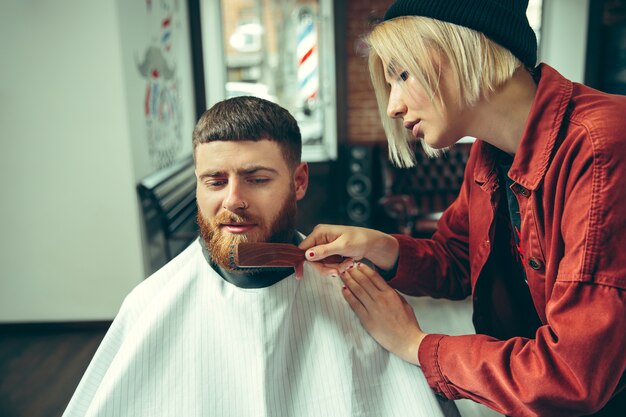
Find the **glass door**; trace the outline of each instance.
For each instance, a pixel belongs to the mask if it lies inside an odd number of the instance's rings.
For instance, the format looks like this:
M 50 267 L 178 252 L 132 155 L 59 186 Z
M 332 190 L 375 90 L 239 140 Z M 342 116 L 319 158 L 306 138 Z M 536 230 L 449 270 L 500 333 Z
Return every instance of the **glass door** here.
M 331 0 L 204 0 L 202 4 L 202 23 L 205 77 L 209 106 L 224 98 L 246 95 L 253 95 L 273 101 L 288 109 L 298 121 L 303 138 L 303 160 L 311 162 L 334 160 L 337 155 L 334 45 L 332 6 Z

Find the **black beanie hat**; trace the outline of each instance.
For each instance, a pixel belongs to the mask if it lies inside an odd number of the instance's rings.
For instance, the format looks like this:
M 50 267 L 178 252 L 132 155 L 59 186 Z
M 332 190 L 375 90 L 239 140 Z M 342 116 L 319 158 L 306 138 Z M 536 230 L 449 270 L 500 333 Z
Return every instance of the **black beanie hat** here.
M 528 0 L 398 0 L 385 12 L 384 21 L 402 16 L 423 16 L 451 23 L 478 31 L 510 51 L 529 68 L 534 68 L 537 60 L 537 43 L 535 34 L 528 22 L 526 11 Z

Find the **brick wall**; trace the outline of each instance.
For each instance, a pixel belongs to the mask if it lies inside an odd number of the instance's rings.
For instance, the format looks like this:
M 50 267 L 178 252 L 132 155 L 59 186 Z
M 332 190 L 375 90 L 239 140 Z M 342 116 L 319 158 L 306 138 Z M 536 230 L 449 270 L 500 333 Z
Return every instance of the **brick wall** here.
M 384 141 L 385 138 L 377 108 L 374 92 L 371 83 L 367 66 L 367 59 L 361 46 L 360 38 L 369 31 L 375 22 L 381 19 L 386 9 L 392 4 L 394 0 L 347 0 L 346 7 L 346 26 L 347 80 L 347 130 L 348 142 L 355 143 Z

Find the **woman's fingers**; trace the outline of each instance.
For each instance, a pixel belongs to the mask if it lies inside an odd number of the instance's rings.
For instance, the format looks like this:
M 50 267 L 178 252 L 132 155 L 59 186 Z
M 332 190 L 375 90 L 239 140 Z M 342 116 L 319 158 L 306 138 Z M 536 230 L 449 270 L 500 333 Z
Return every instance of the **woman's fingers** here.
M 375 299 L 380 291 L 378 289 L 371 281 L 369 275 L 364 273 L 366 269 L 372 271 L 365 265 L 357 263 L 347 268 L 341 275 L 343 282 L 360 301 L 364 305 L 366 309 L 370 310 L 375 303 Z
M 326 264 L 318 262 L 310 262 L 311 267 L 316 270 L 318 274 L 329 277 L 337 277 L 339 274 L 339 264 Z
M 376 286 L 378 290 L 383 291 L 392 291 L 392 289 L 386 281 L 382 277 L 378 272 L 366 266 L 367 267 L 361 270 L 368 276 L 372 283 Z
M 349 258 L 347 259 L 337 266 L 338 271 L 341 273 L 342 273 L 355 266 L 355 260 L 350 258 Z
M 360 299 L 356 297 L 349 287 L 343 286 L 342 293 L 344 297 L 361 322 L 365 320 L 368 313 L 367 310 L 360 300 Z
M 343 292 L 344 297 L 356 314 L 364 327 L 372 337 L 386 349 L 394 353 L 403 359 L 418 365 L 417 352 L 422 339 L 425 335 L 421 329 L 412 309 L 403 297 L 385 283 L 376 271 L 363 264 L 357 264 L 357 266 L 350 268 L 340 275 L 345 285 Z
M 327 257 L 333 255 L 343 255 L 343 247 L 338 240 L 336 240 L 329 243 L 321 244 L 311 247 L 305 250 L 305 256 L 306 260 L 311 261 L 323 261 Z
M 299 248 L 305 250 L 305 256 L 308 261 L 323 261 L 323 259 L 331 255 L 340 255 L 349 258 L 362 258 L 363 254 L 367 247 L 367 240 L 363 238 L 365 229 L 351 226 L 323 225 L 318 225 L 313 230 L 300 244 Z
M 321 261 L 331 255 L 340 255 L 347 258 L 361 259 L 366 258 L 382 269 L 387 270 L 393 267 L 399 257 L 399 243 L 395 237 L 376 230 L 353 226 L 319 225 L 300 243 L 299 248 L 305 251 L 306 261 Z
M 330 225 L 321 224 L 316 226 L 312 232 L 297 246 L 301 249 L 306 250 L 307 259 L 311 258 L 310 252 L 315 252 L 319 251 L 318 258 L 324 253 L 323 257 L 334 253 L 327 253 L 326 245 L 327 246 L 339 238 L 342 234 L 343 227 Z
M 327 225 L 322 224 L 315 226 L 314 230 L 307 236 L 306 236 L 298 246 L 301 249 L 307 249 L 320 244 L 327 243 L 326 237 L 323 229 L 327 228 Z

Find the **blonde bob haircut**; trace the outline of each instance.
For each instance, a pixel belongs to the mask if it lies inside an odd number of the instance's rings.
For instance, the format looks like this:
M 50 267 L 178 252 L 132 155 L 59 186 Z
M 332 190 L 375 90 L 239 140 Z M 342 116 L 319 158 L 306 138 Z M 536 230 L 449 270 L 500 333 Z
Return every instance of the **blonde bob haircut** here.
M 454 24 L 419 16 L 405 16 L 386 21 L 377 25 L 367 37 L 366 41 L 369 46 L 369 69 L 383 126 L 389 142 L 389 157 L 396 166 L 410 167 L 415 165 L 414 148 L 414 140 L 403 126 L 402 121 L 388 117 L 386 112 L 391 88 L 385 78 L 385 71 L 391 78 L 398 78 L 403 71 L 407 71 L 424 89 L 436 108 L 441 109 L 445 108 L 440 89 L 441 62 L 445 62 L 450 68 L 453 79 L 451 83 L 462 108 L 468 108 L 476 104 L 481 97 L 486 98 L 500 86 L 511 78 L 516 69 L 523 65 L 511 52 L 492 41 L 480 32 Z M 431 157 L 439 155 L 440 151 L 430 147 L 422 141 L 425 150 Z

